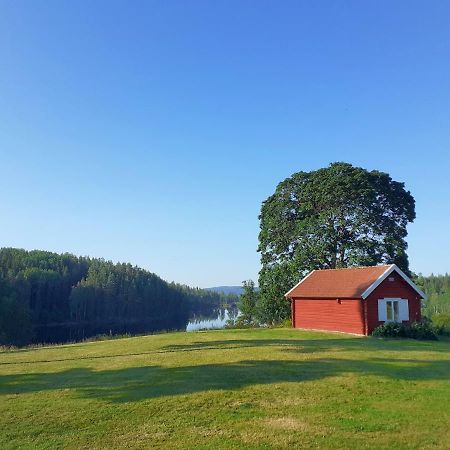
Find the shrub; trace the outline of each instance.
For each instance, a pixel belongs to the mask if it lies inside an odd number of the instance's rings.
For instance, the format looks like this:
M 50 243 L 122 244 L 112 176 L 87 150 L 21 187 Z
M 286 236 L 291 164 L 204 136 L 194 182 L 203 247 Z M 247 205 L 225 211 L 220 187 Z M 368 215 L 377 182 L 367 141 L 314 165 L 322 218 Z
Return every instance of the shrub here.
M 373 331 L 372 335 L 378 337 L 406 337 L 405 328 L 404 324 L 393 322 L 388 322 L 378 327 Z
M 259 328 L 260 326 L 261 325 L 257 322 L 253 320 L 252 321 L 248 320 L 247 320 L 241 316 L 237 317 L 239 318 L 233 319 L 228 319 L 225 325 L 225 329 L 240 329 L 255 328 Z
M 292 328 L 292 323 L 291 319 L 287 319 L 283 320 L 280 324 L 280 327 L 283 328 Z
M 424 340 L 437 340 L 437 332 L 435 328 L 430 324 L 426 322 L 413 322 L 408 328 L 409 333 L 408 337 L 415 339 Z
M 411 338 L 421 340 L 437 340 L 437 330 L 428 322 L 422 321 L 424 322 L 415 322 L 411 324 L 407 324 L 391 322 L 387 323 L 378 327 L 373 331 L 372 335 L 376 337 Z
M 432 322 L 434 326 L 437 330 L 438 334 L 449 335 L 450 335 L 450 313 L 445 313 L 447 314 L 437 314 L 433 316 L 432 321 Z

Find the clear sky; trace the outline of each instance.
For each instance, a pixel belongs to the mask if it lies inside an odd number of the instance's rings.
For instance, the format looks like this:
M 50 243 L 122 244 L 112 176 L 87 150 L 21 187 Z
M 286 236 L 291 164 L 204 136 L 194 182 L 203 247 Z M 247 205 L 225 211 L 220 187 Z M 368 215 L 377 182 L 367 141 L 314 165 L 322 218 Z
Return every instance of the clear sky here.
M 171 280 L 203 287 L 237 283 L 258 276 L 259 256 L 256 252 L 259 225 L 257 218 L 262 201 L 273 192 L 277 183 L 296 171 L 317 169 L 337 160 L 389 172 L 396 180 L 404 182 L 416 199 L 417 220 L 409 227 L 409 255 L 412 270 L 425 273 L 450 271 L 450 2 L 446 1 L 180 1 L 45 1 L 1 0 L 0 5 L 0 246 L 35 248 L 100 257 L 137 264 Z

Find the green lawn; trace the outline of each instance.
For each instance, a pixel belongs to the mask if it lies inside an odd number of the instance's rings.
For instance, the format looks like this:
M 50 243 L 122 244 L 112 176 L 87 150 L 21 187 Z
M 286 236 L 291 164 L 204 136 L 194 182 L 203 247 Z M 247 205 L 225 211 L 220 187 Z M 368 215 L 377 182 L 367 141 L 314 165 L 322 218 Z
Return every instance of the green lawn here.
M 428 342 L 385 340 L 284 329 L 266 330 L 235 330 L 169 334 L 5 352 L 0 353 L 0 448 L 78 448 L 134 448 L 309 448 L 450 448 L 450 341 Z

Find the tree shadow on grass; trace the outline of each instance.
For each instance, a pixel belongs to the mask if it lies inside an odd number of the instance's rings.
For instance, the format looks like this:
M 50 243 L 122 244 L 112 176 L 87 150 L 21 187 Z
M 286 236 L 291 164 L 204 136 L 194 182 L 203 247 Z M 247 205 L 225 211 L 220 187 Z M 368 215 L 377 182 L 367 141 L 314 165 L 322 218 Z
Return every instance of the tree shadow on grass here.
M 0 361 L 0 366 L 19 365 L 33 365 L 37 363 L 53 363 L 86 360 L 125 358 L 136 356 L 155 355 L 169 353 L 220 350 L 228 350 L 250 348 L 269 347 L 302 353 L 313 353 L 330 351 L 335 354 L 345 352 L 392 351 L 403 352 L 415 351 L 420 352 L 438 352 L 450 353 L 450 340 L 444 338 L 441 342 L 431 341 L 416 341 L 409 339 L 370 338 L 359 337 L 355 338 L 343 337 L 339 338 L 327 339 L 322 338 L 314 339 L 232 339 L 208 341 L 198 341 L 185 344 L 169 345 L 159 349 L 137 352 L 129 352 L 106 354 L 80 354 L 67 357 L 29 360 L 11 359 Z M 19 352 L 6 353 L 6 356 L 21 354 Z
M 231 349 L 253 347 L 280 347 L 295 350 L 302 353 L 312 353 L 324 351 L 342 352 L 349 351 L 360 351 L 364 352 L 371 351 L 413 351 L 450 352 L 450 347 L 447 342 L 425 341 L 416 341 L 409 339 L 387 339 L 367 337 L 343 337 L 327 339 L 322 338 L 314 339 L 232 339 L 208 341 L 199 341 L 187 344 L 181 344 L 166 346 L 161 351 L 187 351 L 210 350 Z
M 80 397 L 99 399 L 114 402 L 130 402 L 166 396 L 191 394 L 215 390 L 234 390 L 253 385 L 266 385 L 283 382 L 291 382 L 300 383 L 349 373 L 380 376 L 387 379 L 404 380 L 450 380 L 450 360 L 429 361 L 377 358 L 360 360 L 340 359 L 320 359 L 304 361 L 276 360 L 262 360 L 244 361 L 228 364 L 213 364 L 178 367 L 147 366 L 105 371 L 97 371 L 87 368 L 72 369 L 60 372 L 11 375 L 0 376 L 0 394 L 19 394 L 66 389 L 75 391 Z

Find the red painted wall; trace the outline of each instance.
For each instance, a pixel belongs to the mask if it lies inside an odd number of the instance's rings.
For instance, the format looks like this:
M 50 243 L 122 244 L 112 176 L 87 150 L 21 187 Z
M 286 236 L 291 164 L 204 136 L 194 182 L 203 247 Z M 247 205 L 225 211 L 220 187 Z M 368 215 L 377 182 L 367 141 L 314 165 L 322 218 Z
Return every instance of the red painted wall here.
M 371 334 L 375 328 L 383 323 L 378 321 L 378 300 L 384 298 L 397 298 L 408 299 L 409 309 L 409 322 L 421 320 L 421 299 L 414 289 L 395 272 L 376 288 L 366 300 L 356 299 L 307 299 L 296 298 L 292 300 L 292 324 L 296 328 L 337 331 L 360 334 Z
M 390 276 L 382 282 L 369 296 L 365 301 L 367 302 L 367 331 L 370 335 L 374 329 L 383 323 L 378 321 L 378 299 L 387 298 L 400 298 L 409 300 L 409 322 L 419 321 L 421 317 L 421 300 L 419 296 L 413 288 L 397 274 L 394 272 L 392 275 L 395 281 L 389 281 Z
M 364 334 L 364 322 L 362 308 L 362 299 L 344 299 L 337 301 L 337 299 L 294 299 L 292 308 L 293 316 L 293 326 L 297 328 L 337 331 L 359 334 Z

